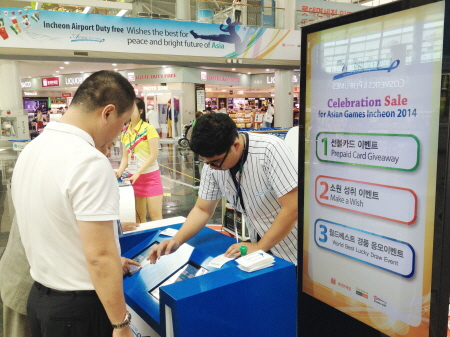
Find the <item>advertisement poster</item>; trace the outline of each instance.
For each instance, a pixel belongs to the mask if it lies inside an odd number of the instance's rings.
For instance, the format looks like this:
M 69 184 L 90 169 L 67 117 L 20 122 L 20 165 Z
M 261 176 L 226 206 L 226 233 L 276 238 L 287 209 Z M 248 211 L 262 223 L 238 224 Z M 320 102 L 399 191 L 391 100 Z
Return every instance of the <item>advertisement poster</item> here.
M 303 291 L 390 336 L 427 337 L 429 333 L 429 312 L 431 288 L 433 233 L 440 89 L 444 9 L 444 2 L 440 2 L 314 33 L 308 35 L 306 126 L 305 206 Z
M 295 31 L 244 26 L 239 22 L 232 22 L 229 17 L 223 24 L 206 24 L 202 23 L 101 15 L 50 11 L 40 11 L 12 8 L 0 8 L 0 47 L 51 49 L 64 49 L 88 51 L 123 52 L 135 53 L 211 57 L 242 58 L 284 60 L 298 60 L 300 53 L 300 31 Z

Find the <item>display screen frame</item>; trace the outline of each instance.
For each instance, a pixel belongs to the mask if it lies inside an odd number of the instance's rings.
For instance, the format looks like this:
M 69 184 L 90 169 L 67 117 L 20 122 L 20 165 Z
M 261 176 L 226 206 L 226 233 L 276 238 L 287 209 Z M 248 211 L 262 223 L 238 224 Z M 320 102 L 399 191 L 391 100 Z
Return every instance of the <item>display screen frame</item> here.
M 445 211 L 438 219 L 439 212 L 436 212 L 434 235 L 435 239 L 433 249 L 433 266 L 432 287 L 435 294 L 431 297 L 429 329 L 430 336 L 437 336 L 436 331 L 444 331 L 447 324 L 448 302 L 448 291 L 450 284 L 449 278 L 445 276 L 450 268 L 448 263 L 450 254 L 448 244 L 443 244 L 442 239 L 448 231 L 443 223 L 446 217 L 450 216 L 450 212 L 447 207 Z M 299 118 L 300 132 L 304 131 L 305 140 L 309 132 L 305 129 L 307 109 L 307 95 L 306 84 L 308 76 L 306 69 L 308 65 L 307 57 L 308 47 L 308 36 L 314 33 L 352 23 L 432 3 L 437 1 L 424 1 L 413 3 L 406 1 L 399 1 L 348 15 L 332 20 L 328 20 L 302 28 L 301 57 L 300 114 Z M 347 331 L 364 329 L 363 324 L 355 320 L 351 322 L 344 314 L 328 309 L 310 296 L 303 292 L 302 285 L 304 276 L 299 272 L 299 287 L 300 301 L 312 315 L 314 311 L 313 307 L 321 308 L 322 312 L 332 321 L 347 321 Z M 299 226 L 298 239 L 299 251 L 299 270 L 303 270 L 303 262 L 305 249 L 303 228 Z M 301 133 L 299 149 L 299 158 L 300 172 L 304 172 L 304 163 L 308 161 L 305 155 L 305 147 L 304 140 Z M 439 148 L 448 147 L 448 133 L 442 132 L 442 121 L 439 132 Z M 304 194 L 300 190 L 299 195 L 299 219 L 304 219 L 304 207 L 305 203 Z M 308 315 L 300 314 L 299 331 L 303 331 L 301 327 L 308 326 Z M 448 30 L 444 29 L 447 33 L 447 38 L 444 37 L 444 55 L 449 50 L 448 35 Z M 436 199 L 446 205 L 445 197 L 442 193 L 436 192 Z M 449 27 L 449 15 L 445 16 L 444 27 Z M 298 180 L 305 181 L 304 176 L 300 175 Z M 448 14 L 450 5 L 444 10 Z M 450 186 L 447 182 L 444 190 Z M 448 124 L 446 130 L 450 129 Z
M 205 274 L 209 272 L 209 270 L 196 263 L 192 261 L 188 261 L 188 262 L 184 264 L 161 282 L 154 287 L 148 291 L 148 294 L 154 298 L 155 300 L 159 301 L 159 293 L 160 287 L 164 286 L 169 285 L 183 281 L 186 279 L 200 276 Z M 196 272 L 193 277 L 181 278 L 180 280 L 180 275 L 185 271 L 186 271 L 189 266 L 195 268 Z M 189 274 L 192 275 L 192 273 Z

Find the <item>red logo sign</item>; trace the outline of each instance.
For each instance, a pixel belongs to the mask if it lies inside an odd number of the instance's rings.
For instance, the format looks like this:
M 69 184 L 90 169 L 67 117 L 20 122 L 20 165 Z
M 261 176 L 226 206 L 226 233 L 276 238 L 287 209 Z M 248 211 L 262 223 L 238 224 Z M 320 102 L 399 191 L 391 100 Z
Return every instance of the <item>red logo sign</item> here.
M 129 73 L 127 74 L 128 76 L 128 81 L 134 81 L 136 80 L 135 75 L 134 73 Z
M 71 93 L 62 93 L 62 97 L 71 97 Z
M 57 86 L 61 85 L 59 83 L 59 77 L 52 77 L 50 78 L 43 78 L 42 81 L 42 87 L 46 87 Z

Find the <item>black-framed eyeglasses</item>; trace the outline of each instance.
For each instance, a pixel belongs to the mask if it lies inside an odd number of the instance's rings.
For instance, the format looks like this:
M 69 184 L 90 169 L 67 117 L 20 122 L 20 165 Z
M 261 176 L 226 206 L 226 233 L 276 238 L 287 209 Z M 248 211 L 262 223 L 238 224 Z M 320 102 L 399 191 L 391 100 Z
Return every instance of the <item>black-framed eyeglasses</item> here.
M 228 155 L 231 148 L 231 146 L 227 151 L 225 155 L 219 165 L 216 164 L 212 162 L 208 162 L 200 159 L 203 163 L 216 168 L 221 169 L 222 166 Z

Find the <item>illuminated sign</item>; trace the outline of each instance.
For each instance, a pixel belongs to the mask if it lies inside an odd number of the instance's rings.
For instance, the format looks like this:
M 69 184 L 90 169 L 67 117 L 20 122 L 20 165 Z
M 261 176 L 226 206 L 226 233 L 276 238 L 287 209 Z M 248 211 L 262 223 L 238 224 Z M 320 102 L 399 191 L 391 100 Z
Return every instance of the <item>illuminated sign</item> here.
M 53 77 L 49 78 L 42 78 L 42 87 L 48 87 L 59 86 L 59 77 Z

